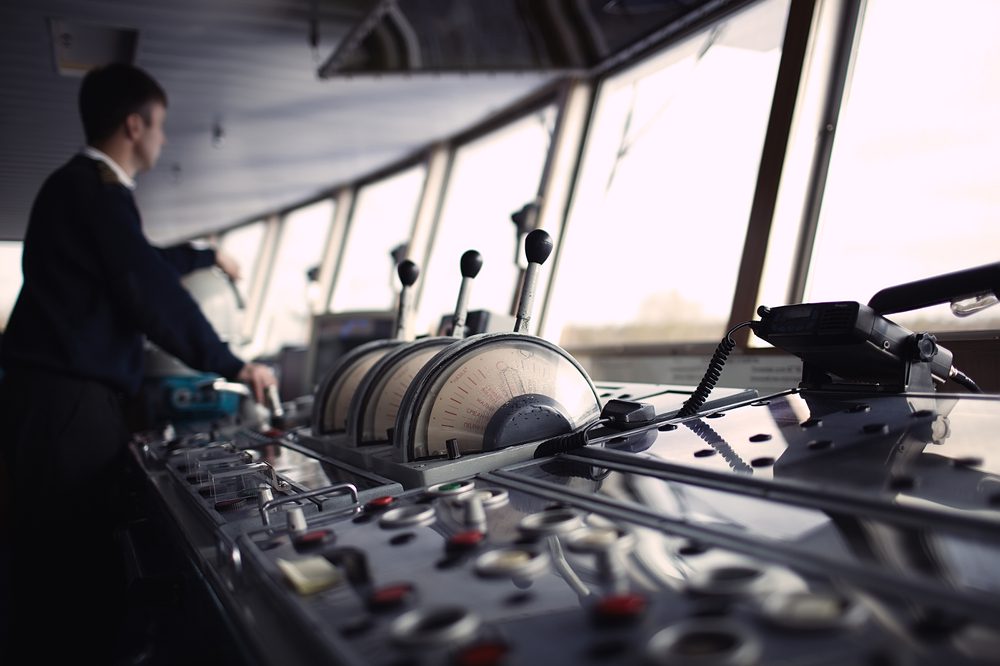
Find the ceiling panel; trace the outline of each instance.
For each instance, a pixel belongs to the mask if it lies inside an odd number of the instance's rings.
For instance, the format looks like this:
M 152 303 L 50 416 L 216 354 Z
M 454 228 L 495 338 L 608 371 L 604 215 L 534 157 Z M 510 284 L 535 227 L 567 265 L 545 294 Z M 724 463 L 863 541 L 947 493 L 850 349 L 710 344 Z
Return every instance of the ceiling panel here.
M 83 145 L 76 107 L 79 78 L 57 75 L 53 61 L 48 18 L 138 29 L 137 63 L 157 78 L 168 92 L 167 142 L 156 170 L 140 176 L 137 194 L 148 235 L 158 243 L 193 236 L 299 202 L 405 157 L 421 147 L 466 128 L 551 81 L 552 75 L 538 73 L 364 77 L 319 79 L 316 69 L 371 5 L 367 0 L 318 0 L 319 49 L 308 44 L 312 0 L 176 0 L 172 1 L 4 0 L 0 16 L 0 239 L 22 238 L 32 200 L 45 177 Z M 213 146 L 212 131 L 220 123 L 225 139 Z

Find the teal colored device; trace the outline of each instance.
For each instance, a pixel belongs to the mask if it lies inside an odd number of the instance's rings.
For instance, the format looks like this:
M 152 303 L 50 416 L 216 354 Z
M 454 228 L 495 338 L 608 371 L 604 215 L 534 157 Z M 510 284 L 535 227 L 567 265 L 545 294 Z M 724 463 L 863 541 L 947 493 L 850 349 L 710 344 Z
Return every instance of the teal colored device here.
M 147 377 L 144 383 L 145 406 L 148 419 L 155 423 L 171 422 L 176 423 L 184 423 L 198 421 L 209 421 L 233 417 L 238 414 L 240 407 L 240 395 L 229 391 L 219 391 L 213 388 L 213 381 L 220 379 L 219 375 L 208 373 Z

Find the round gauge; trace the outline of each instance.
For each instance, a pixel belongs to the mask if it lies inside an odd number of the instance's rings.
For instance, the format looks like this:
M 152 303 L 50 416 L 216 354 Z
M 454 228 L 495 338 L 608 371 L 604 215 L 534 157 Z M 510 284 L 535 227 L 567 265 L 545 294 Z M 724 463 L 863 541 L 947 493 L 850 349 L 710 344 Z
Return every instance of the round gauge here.
M 410 383 L 425 363 L 445 346 L 455 343 L 455 337 L 434 337 L 419 340 L 396 347 L 383 355 L 371 366 L 357 385 L 348 407 L 347 430 L 351 435 L 355 446 L 389 441 L 388 429 L 392 428 L 403 396 Z
M 454 440 L 460 454 L 477 453 L 543 439 L 566 433 L 598 417 L 601 408 L 595 387 L 583 368 L 561 348 L 541 338 L 515 333 L 495 333 L 469 337 L 446 347 L 423 367 L 411 383 L 395 421 L 393 438 L 397 456 L 402 462 L 448 454 L 448 440 Z
M 407 356 L 405 360 L 395 367 L 392 373 L 385 378 L 384 386 L 377 395 L 374 408 L 367 411 L 366 419 L 370 418 L 370 429 L 373 435 L 377 433 L 387 433 L 394 425 L 406 391 L 418 373 L 436 354 L 440 352 L 443 345 L 437 345 L 417 351 Z M 454 343 L 455 339 L 447 339 L 446 345 Z
M 316 392 L 311 417 L 312 433 L 316 435 L 333 433 L 345 430 L 349 405 L 352 397 L 365 374 L 383 356 L 393 348 L 404 342 L 394 339 L 373 341 L 361 345 L 339 358 L 325 375 Z

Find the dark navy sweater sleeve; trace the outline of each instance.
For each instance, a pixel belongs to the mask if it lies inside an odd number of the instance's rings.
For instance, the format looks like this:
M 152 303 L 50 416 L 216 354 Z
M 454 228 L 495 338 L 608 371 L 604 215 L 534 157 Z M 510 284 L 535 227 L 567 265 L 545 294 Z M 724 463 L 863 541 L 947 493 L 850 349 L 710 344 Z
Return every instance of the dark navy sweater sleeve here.
M 188 243 L 182 243 L 164 248 L 156 248 L 163 259 L 176 270 L 179 275 L 183 276 L 202 268 L 208 268 L 214 265 L 216 260 L 216 251 L 210 248 L 199 249 Z
M 180 283 L 176 271 L 146 239 L 130 190 L 101 176 L 97 162 L 79 155 L 47 179 L 35 201 L 24 242 L 23 259 L 24 282 L 4 336 L 3 353 L 4 368 L 41 368 L 100 381 L 134 394 L 142 378 L 143 335 L 192 368 L 235 378 L 244 364 L 218 336 L 193 299 Z

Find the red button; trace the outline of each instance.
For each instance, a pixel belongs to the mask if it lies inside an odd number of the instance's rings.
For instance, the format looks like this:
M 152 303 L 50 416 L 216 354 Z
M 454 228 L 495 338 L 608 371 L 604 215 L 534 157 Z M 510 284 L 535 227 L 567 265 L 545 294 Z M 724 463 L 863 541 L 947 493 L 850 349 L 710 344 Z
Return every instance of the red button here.
M 310 546 L 325 542 L 332 533 L 330 530 L 314 530 L 295 536 L 294 541 L 295 545 L 302 546 Z
M 487 642 L 470 646 L 462 650 L 456 655 L 455 662 L 456 666 L 497 666 L 501 664 L 509 651 L 509 647 L 506 644 L 497 642 Z
M 388 609 L 399 605 L 406 601 L 412 594 L 414 589 L 412 585 L 407 583 L 390 585 L 374 590 L 369 599 L 369 605 L 375 609 Z
M 454 535 L 448 540 L 448 549 L 467 549 L 472 548 L 480 544 L 486 536 L 483 532 L 476 530 L 468 530 L 470 531 L 461 532 Z
M 384 508 L 394 502 L 395 498 L 391 496 L 382 496 L 371 500 L 366 504 L 366 508 L 374 510 Z
M 631 594 L 608 596 L 597 603 L 594 609 L 596 619 L 600 622 L 613 623 L 635 620 L 642 615 L 646 608 L 646 599 L 640 596 Z
M 284 432 L 278 429 L 274 428 L 270 428 L 262 433 L 267 436 L 272 438 L 279 439 L 283 436 Z

